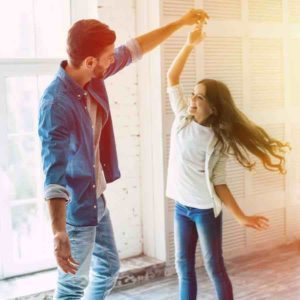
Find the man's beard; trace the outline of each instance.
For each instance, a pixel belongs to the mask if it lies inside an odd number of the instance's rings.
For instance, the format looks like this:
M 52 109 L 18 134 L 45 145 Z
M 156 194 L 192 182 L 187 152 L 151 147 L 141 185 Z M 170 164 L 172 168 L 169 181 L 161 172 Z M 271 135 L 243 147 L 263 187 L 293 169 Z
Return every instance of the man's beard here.
M 101 68 L 97 68 L 99 69 L 95 69 L 94 74 L 94 78 L 101 79 L 105 78 L 104 77 L 105 72 L 107 71 Z

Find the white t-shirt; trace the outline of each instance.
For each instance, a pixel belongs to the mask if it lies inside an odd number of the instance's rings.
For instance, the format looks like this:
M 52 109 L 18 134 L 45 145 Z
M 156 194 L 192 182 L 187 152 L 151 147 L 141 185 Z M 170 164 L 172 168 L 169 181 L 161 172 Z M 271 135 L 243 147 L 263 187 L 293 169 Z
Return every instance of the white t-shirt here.
M 106 190 L 106 182 L 101 162 L 100 161 L 100 152 L 99 145 L 101 136 L 103 116 L 102 115 L 101 107 L 97 104 L 95 98 L 94 100 L 88 92 L 87 95 L 87 110 L 89 114 L 91 119 L 93 132 L 94 152 L 94 164 L 93 166 L 95 170 L 96 190 L 96 197 L 99 198 L 102 193 Z
M 166 196 L 183 204 L 184 205 L 202 209 L 213 208 L 213 203 L 207 185 L 205 174 L 205 159 L 207 147 L 214 135 L 213 130 L 209 127 L 204 126 L 193 120 L 189 123 L 178 132 L 177 131 L 179 119 L 177 116 L 172 124 L 171 135 L 170 152 L 168 170 L 167 181 Z M 174 87 L 168 88 L 169 96 L 172 97 L 179 97 L 178 87 Z M 171 101 L 178 101 L 175 99 L 171 99 Z

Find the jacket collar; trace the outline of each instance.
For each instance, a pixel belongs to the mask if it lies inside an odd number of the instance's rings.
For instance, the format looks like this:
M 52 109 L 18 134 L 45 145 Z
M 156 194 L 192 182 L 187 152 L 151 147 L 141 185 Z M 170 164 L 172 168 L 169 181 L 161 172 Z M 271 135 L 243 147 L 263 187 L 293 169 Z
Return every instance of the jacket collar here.
M 76 99 L 80 100 L 84 100 L 87 95 L 87 90 L 94 98 L 104 109 L 106 113 L 106 118 L 109 112 L 109 107 L 107 103 L 100 97 L 98 92 L 97 92 L 99 84 L 99 80 L 97 79 L 93 79 L 86 84 L 86 89 L 83 88 L 76 82 L 66 73 L 65 68 L 67 65 L 67 60 L 65 60 L 61 62 L 60 67 L 57 73 L 57 77 L 61 79 L 63 82 L 66 88 Z
M 86 91 L 76 82 L 66 73 L 65 68 L 67 65 L 67 61 L 65 60 L 61 62 L 60 67 L 57 73 L 57 77 L 61 79 L 63 82 L 67 90 L 74 96 L 79 100 L 81 100 L 85 95 L 86 97 Z

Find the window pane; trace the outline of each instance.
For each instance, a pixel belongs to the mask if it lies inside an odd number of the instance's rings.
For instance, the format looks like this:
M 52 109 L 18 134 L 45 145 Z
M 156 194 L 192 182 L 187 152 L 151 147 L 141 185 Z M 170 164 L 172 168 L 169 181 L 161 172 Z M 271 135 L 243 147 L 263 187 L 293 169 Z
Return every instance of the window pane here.
M 37 211 L 37 206 L 34 202 L 30 204 L 17 206 L 12 208 L 12 218 L 13 240 L 13 261 L 22 260 L 27 260 L 34 257 L 38 253 L 35 253 L 39 247 L 38 246 L 39 243 L 32 244 L 32 239 L 33 241 L 35 235 L 38 236 L 36 231 L 40 228 L 33 225 L 36 221 Z M 33 244 L 35 247 L 32 247 Z
M 37 134 L 38 109 L 41 96 L 45 89 L 53 79 L 53 75 L 44 75 L 40 76 L 16 77 L 8 77 L 6 80 L 6 101 L 8 128 L 8 134 L 12 135 L 24 133 L 25 134 L 31 133 L 35 135 Z
M 66 45 L 67 31 L 70 25 L 70 0 L 39 0 L 35 2 L 35 13 L 36 19 L 35 23 L 36 27 L 36 37 L 37 53 L 37 57 L 66 57 Z
M 32 133 L 35 131 L 37 120 L 38 95 L 37 92 L 37 79 L 34 75 L 29 77 L 10 77 L 6 79 L 7 101 L 8 131 L 9 134 Z
M 55 266 L 55 261 L 53 255 L 53 245 L 51 228 L 47 211 L 46 203 L 43 198 L 42 192 L 43 188 L 43 176 L 41 168 L 40 145 L 37 129 L 38 110 L 41 95 L 46 87 L 53 79 L 53 73 L 52 75 L 7 77 L 5 80 L 6 101 L 0 105 L 4 105 L 6 120 L 5 132 L 6 141 L 4 145 L 6 151 L 3 167 L 0 171 L 1 180 L 5 182 L 4 197 L 7 205 L 6 209 L 9 215 L 9 221 L 8 228 L 12 228 L 6 232 L 10 250 L 4 250 L 9 253 L 10 259 L 8 264 L 4 263 L 5 274 L 9 274 L 9 276 L 35 271 Z
M 38 108 L 41 94 L 52 79 L 53 75 L 42 75 L 44 76 L 14 77 L 10 77 L 6 79 L 6 83 L 7 99 L 6 103 L 7 109 L 7 126 L 8 130 L 7 139 L 7 156 L 5 169 L 7 176 L 10 180 L 10 186 L 13 186 L 12 200 L 36 199 L 41 197 L 43 181 L 43 177 L 41 169 L 40 146 L 38 138 L 37 128 Z
M 37 152 L 37 141 L 35 137 L 29 136 L 15 136 L 8 139 L 8 159 L 7 163 L 6 172 L 11 181 L 13 188 L 13 194 L 11 199 L 13 200 L 36 199 L 38 195 L 37 194 L 37 185 L 39 176 L 39 161 L 40 159 Z
M 0 58 L 14 58 L 16 57 L 31 58 L 66 57 L 66 39 L 67 31 L 70 25 L 70 0 L 6 0 L 0 0 L 0 35 L 1 39 Z
M 32 261 L 38 261 L 44 258 L 52 258 L 53 252 L 52 236 L 50 230 L 51 227 L 47 217 L 44 217 L 44 209 L 41 209 L 46 206 L 32 202 L 27 204 L 14 206 L 11 211 L 12 213 L 13 246 L 13 263 L 19 263 L 26 264 Z M 20 270 L 18 271 L 22 272 L 25 270 Z
M 0 57 L 34 57 L 34 33 L 33 4 L 33 0 L 0 0 L 0 32 L 1 42 L 0 53 Z

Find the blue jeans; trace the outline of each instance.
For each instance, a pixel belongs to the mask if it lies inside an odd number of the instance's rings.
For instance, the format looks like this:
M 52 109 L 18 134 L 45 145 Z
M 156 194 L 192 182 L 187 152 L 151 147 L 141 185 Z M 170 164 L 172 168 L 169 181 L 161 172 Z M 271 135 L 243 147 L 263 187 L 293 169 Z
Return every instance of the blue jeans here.
M 213 208 L 203 209 L 194 208 L 183 205 L 176 201 L 175 203 L 174 220 L 175 256 L 175 264 L 179 282 L 179 290 L 180 300 L 196 300 L 197 296 L 197 284 L 195 268 L 195 254 L 198 238 L 200 243 L 205 268 L 214 286 L 215 292 L 218 300 L 233 300 L 233 294 L 232 285 L 226 270 L 222 253 L 222 210 L 217 218 L 214 217 Z
M 67 224 L 67 231 L 69 236 L 71 247 L 71 252 L 72 256 L 80 265 L 75 275 L 65 273 L 60 269 L 58 269 L 58 279 L 57 288 L 55 292 L 54 299 L 83 299 L 93 300 L 95 299 L 100 300 L 105 298 L 113 288 L 117 280 L 120 266 L 119 258 L 115 243 L 113 230 L 109 211 L 103 194 L 97 201 L 98 217 L 98 226 L 74 226 Z

